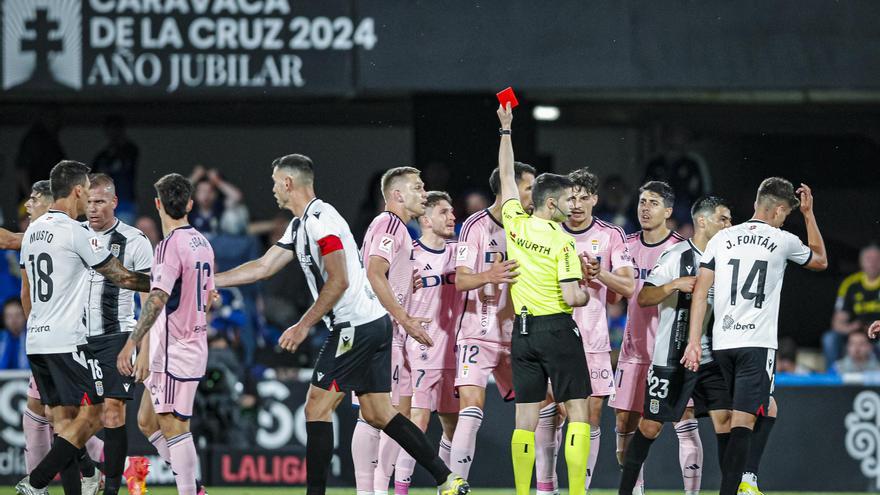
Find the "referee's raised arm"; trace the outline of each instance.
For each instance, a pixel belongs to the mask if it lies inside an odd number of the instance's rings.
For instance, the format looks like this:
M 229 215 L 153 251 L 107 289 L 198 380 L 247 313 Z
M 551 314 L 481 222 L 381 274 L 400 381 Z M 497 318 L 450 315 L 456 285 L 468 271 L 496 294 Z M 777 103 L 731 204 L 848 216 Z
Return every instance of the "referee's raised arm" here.
M 499 132 L 501 136 L 499 148 L 499 174 L 501 189 L 502 204 L 511 199 L 519 199 L 519 193 L 515 177 L 514 162 L 514 155 L 511 134 L 511 125 L 513 117 L 511 106 L 509 102 L 504 106 L 499 105 L 497 112 L 501 126 Z

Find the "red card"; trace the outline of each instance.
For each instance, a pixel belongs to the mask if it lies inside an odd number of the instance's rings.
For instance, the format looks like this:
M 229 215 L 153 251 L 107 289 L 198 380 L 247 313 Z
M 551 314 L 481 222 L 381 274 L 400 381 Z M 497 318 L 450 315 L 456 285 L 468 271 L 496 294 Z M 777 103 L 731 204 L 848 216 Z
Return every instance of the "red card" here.
M 496 95 L 502 107 L 506 107 L 506 105 L 509 101 L 512 109 L 518 106 L 518 102 L 513 90 L 512 87 L 508 87 L 503 90 L 497 93 Z

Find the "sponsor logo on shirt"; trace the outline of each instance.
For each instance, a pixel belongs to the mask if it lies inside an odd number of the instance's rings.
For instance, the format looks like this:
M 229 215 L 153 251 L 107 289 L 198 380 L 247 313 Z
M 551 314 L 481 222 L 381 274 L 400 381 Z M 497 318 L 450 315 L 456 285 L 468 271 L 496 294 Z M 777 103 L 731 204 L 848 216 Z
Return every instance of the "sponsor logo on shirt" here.
M 736 322 L 731 315 L 725 315 L 722 324 L 722 329 L 726 331 L 727 330 L 754 330 L 756 327 L 756 325 L 752 323 L 742 324 Z
M 380 240 L 378 248 L 379 250 L 388 254 L 392 254 L 393 244 L 393 238 L 389 236 L 385 235 Z

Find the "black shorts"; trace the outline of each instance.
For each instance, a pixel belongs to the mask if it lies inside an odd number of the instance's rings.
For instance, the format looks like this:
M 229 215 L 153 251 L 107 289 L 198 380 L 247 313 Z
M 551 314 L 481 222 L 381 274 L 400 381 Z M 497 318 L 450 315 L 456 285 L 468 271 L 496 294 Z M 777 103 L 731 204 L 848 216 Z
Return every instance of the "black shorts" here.
M 74 406 L 98 404 L 103 402 L 104 392 L 102 381 L 97 378 L 101 370 L 97 360 L 86 347 L 86 345 L 80 345 L 76 352 L 49 354 L 34 354 L 28 356 L 31 366 L 33 377 L 40 393 L 42 404 L 50 406 Z
M 512 339 L 511 355 L 515 398 L 517 403 L 533 403 L 542 401 L 546 398 L 548 378 L 550 380 L 554 397 L 557 402 L 563 402 L 574 399 L 585 399 L 591 395 L 590 379 L 581 336 L 577 326 L 570 315 L 565 314 L 529 317 L 526 321 L 526 334 L 521 333 L 522 325 L 521 316 L 516 316 Z
M 354 392 L 358 395 L 369 393 L 387 393 L 391 391 L 391 351 L 392 327 L 390 318 L 386 315 L 376 320 L 356 327 L 345 324 L 334 325 L 329 337 L 325 342 L 316 361 L 311 384 L 321 389 L 344 392 Z
M 719 367 L 714 361 L 701 366 L 696 373 L 686 369 L 682 366 L 671 366 L 667 367 L 652 365 L 648 373 L 648 381 L 645 392 L 645 405 L 644 418 L 662 423 L 680 421 L 691 398 L 693 398 L 695 413 L 698 417 L 706 416 L 710 410 L 730 410 L 730 399 L 729 392 Z
M 113 333 L 105 335 L 89 337 L 86 347 L 98 360 L 102 374 L 97 377 L 103 382 L 104 397 L 122 400 L 134 400 L 135 389 L 132 377 L 121 376 L 117 367 L 117 358 L 129 337 L 129 333 Z
M 769 409 L 769 401 L 773 390 L 775 374 L 775 350 L 761 347 L 737 348 L 736 349 L 718 350 L 713 352 L 715 359 L 721 370 L 728 387 L 732 402 L 731 409 L 760 416 L 766 415 Z

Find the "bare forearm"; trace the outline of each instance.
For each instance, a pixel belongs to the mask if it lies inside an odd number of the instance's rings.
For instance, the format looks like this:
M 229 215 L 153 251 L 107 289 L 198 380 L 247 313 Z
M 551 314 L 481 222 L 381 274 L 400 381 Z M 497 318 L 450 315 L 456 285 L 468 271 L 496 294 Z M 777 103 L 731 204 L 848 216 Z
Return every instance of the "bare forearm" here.
M 267 271 L 259 260 L 253 260 L 227 271 L 219 273 L 215 275 L 215 285 L 218 287 L 231 287 L 251 284 L 267 278 Z
M 0 249 L 19 250 L 21 249 L 21 242 L 24 234 L 18 233 L 14 233 L 4 228 L 0 228 Z
M 170 295 L 159 289 L 154 289 L 150 294 L 143 306 L 141 311 L 140 318 L 137 323 L 129 338 L 136 344 L 139 344 L 143 338 L 149 331 L 164 308 Z
M 500 139 L 498 163 L 499 163 L 499 174 L 502 198 L 506 201 L 507 199 L 516 198 L 518 194 L 515 177 L 514 164 L 514 153 L 512 143 L 511 135 L 502 135 Z
M 146 292 L 150 290 L 150 276 L 148 273 L 136 272 L 131 271 L 125 268 L 117 258 L 111 257 L 110 261 L 105 265 L 96 271 L 100 273 L 114 284 L 122 288 L 128 289 L 139 292 Z
M 344 282 L 328 280 L 319 293 L 317 299 L 303 315 L 299 321 L 299 325 L 309 328 L 316 324 L 327 314 L 332 310 L 341 298 L 347 288 Z
M 811 213 L 804 216 L 806 225 L 808 245 L 818 259 L 819 268 L 823 270 L 827 267 L 827 257 L 825 245 L 814 214 Z
M 455 282 L 456 290 L 461 291 L 467 291 L 483 287 L 487 282 L 483 273 L 479 273 L 457 272 Z
M 631 297 L 634 293 L 635 287 L 634 277 L 631 269 L 620 269 L 620 273 L 601 270 L 597 278 L 598 280 L 612 291 L 627 298 Z
M 643 286 L 638 295 L 637 299 L 639 306 L 644 307 L 656 306 L 674 292 L 676 290 L 669 284 L 665 284 L 660 286 Z
M 707 291 L 703 290 L 695 291 L 693 294 L 690 311 L 689 330 L 689 342 L 699 342 L 702 336 L 703 330 L 703 322 L 708 308 L 707 297 Z
M 406 313 L 404 309 L 397 301 L 393 294 L 390 284 L 384 275 L 378 275 L 374 273 L 368 273 L 368 279 L 374 292 L 380 303 L 393 318 L 399 320 L 405 317 Z

